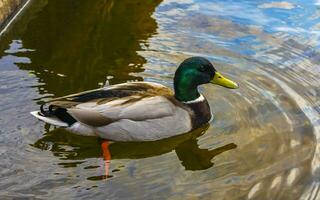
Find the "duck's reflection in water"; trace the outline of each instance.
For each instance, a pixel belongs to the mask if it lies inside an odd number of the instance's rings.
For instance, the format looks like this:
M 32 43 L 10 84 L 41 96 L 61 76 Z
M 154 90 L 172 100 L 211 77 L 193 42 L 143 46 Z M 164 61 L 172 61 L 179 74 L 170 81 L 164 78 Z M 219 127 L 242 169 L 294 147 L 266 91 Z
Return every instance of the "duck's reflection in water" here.
M 80 163 L 79 161 L 91 158 L 103 158 L 105 162 L 105 174 L 101 176 L 92 177 L 93 180 L 102 179 L 109 177 L 109 170 L 108 165 L 111 160 L 120 159 L 138 159 L 156 156 L 170 152 L 174 150 L 182 164 L 186 170 L 202 170 L 207 169 L 213 166 L 212 158 L 226 151 L 236 148 L 236 144 L 232 143 L 213 149 L 200 149 L 196 139 L 205 133 L 209 126 L 207 125 L 203 127 L 191 132 L 181 135 L 157 141 L 143 142 L 113 142 L 100 139 L 93 137 L 88 137 L 75 135 L 62 129 L 56 129 L 47 133 L 40 139 L 31 146 L 44 150 L 50 150 L 53 154 L 63 160 L 77 160 L 77 162 L 71 163 L 61 163 L 59 164 L 68 167 L 75 166 Z

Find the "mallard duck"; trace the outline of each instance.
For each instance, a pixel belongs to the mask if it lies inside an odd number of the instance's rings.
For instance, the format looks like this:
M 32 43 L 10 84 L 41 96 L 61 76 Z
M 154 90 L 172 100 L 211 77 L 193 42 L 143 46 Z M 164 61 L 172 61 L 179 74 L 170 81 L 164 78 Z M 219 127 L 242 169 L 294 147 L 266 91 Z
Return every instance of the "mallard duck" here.
M 222 76 L 207 59 L 200 57 L 192 57 L 183 61 L 179 66 L 174 75 L 174 92 L 169 88 L 157 83 L 147 82 L 134 82 L 124 83 L 93 90 L 54 99 L 46 103 L 40 107 L 40 111 L 34 111 L 30 113 L 37 118 L 43 121 L 56 126 L 64 127 L 76 134 L 97 136 L 107 140 L 118 141 L 153 141 L 170 137 L 185 133 L 200 127 L 207 123 L 211 120 L 212 116 L 209 105 L 206 99 L 198 90 L 199 85 L 210 83 L 215 84 L 234 89 L 239 87 L 236 83 Z

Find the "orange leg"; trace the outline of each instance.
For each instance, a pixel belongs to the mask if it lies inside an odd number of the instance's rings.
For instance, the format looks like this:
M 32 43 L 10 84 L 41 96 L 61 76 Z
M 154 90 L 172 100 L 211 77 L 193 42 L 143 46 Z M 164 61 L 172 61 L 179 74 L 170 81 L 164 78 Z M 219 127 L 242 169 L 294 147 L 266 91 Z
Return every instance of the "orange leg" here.
M 111 159 L 111 155 L 108 146 L 109 148 L 109 142 L 107 140 L 103 140 L 102 144 L 101 145 L 103 153 L 103 157 L 105 168 L 105 177 L 108 178 L 109 174 L 109 167 Z

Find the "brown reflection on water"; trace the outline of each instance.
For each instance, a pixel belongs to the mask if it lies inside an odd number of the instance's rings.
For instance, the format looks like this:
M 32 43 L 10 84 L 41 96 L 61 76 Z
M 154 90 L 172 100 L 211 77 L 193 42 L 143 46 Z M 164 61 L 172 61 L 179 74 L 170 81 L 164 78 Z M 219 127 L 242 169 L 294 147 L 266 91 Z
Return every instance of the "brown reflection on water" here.
M 233 142 L 214 149 L 204 149 L 200 148 L 197 142 L 197 138 L 205 133 L 209 126 L 207 124 L 206 126 L 189 133 L 157 141 L 147 142 L 113 142 L 108 146 L 112 160 L 117 159 L 141 159 L 160 155 L 168 153 L 174 150 L 182 164 L 186 170 L 202 170 L 207 169 L 213 166 L 212 158 L 226 151 L 228 151 L 237 147 Z M 87 137 L 75 135 L 62 129 L 56 129 L 48 133 L 31 146 L 44 150 L 49 150 L 56 156 L 63 160 L 78 160 L 77 162 L 65 162 L 58 164 L 64 167 L 75 167 L 79 164 L 84 163 L 79 160 L 84 160 L 90 158 L 101 158 L 103 154 L 101 148 L 101 139 L 94 137 Z
M 138 0 L 111 1 L 99 0 L 93 0 L 89 1 L 81 0 L 53 0 L 46 3 L 40 11 L 22 17 L 26 18 L 30 17 L 29 22 L 25 19 L 16 25 L 25 27 L 19 36 L 15 35 L 18 32 L 9 32 L 2 41 L 10 41 L 10 37 L 17 37 L 23 41 L 23 47 L 34 51 L 21 52 L 15 55 L 24 56 L 30 58 L 31 64 L 17 64 L 21 69 L 28 70 L 33 70 L 40 83 L 45 83 L 40 90 L 40 94 L 47 93 L 58 96 L 94 88 L 104 85 L 107 79 L 113 84 L 130 80 L 143 80 L 134 74 L 143 71 L 142 65 L 146 62 L 144 58 L 135 53 L 141 49 L 140 45 L 156 32 L 157 25 L 154 19 L 150 16 L 161 0 L 144 1 Z M 32 2 L 35 7 L 38 2 Z M 7 45 L 2 44 L 2 49 Z

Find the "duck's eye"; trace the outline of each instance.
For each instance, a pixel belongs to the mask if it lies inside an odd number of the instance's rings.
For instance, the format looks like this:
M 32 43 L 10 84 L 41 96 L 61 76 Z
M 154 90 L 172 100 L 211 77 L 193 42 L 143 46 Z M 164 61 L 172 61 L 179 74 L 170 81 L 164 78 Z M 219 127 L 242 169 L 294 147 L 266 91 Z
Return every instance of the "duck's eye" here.
M 206 66 L 202 66 L 204 65 L 200 66 L 199 71 L 204 72 L 207 70 Z

